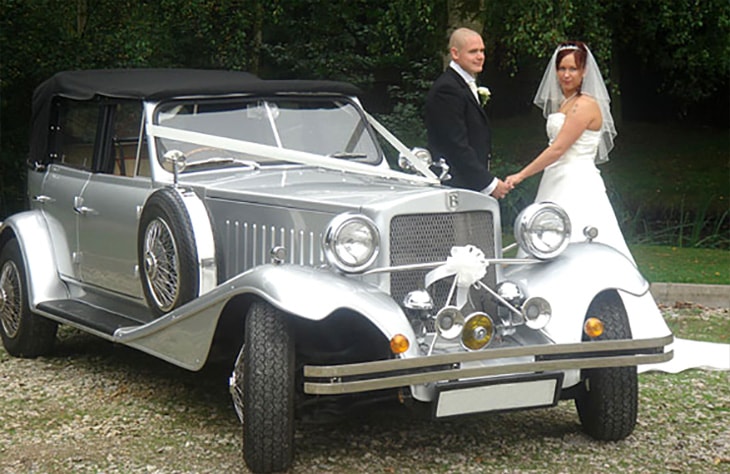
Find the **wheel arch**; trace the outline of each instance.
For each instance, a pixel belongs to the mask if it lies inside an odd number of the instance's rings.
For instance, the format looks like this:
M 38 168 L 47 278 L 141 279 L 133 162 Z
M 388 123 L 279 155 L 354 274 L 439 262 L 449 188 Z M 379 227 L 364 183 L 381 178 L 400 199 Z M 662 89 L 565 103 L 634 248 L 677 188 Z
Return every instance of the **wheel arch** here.
M 582 335 L 582 326 L 586 312 L 595 298 L 603 292 L 610 291 L 639 298 L 648 294 L 650 286 L 633 263 L 617 250 L 600 243 L 582 243 L 570 245 L 562 255 L 554 260 L 530 265 L 515 266 L 505 271 L 505 278 L 518 283 L 528 298 L 538 296 L 546 299 L 551 305 L 552 317 L 544 330 L 558 343 L 580 342 Z
M 30 308 L 34 309 L 39 303 L 47 300 L 68 298 L 67 287 L 60 278 L 58 273 L 57 258 L 64 258 L 55 254 L 50 231 L 41 211 L 33 210 L 15 214 L 4 221 L 0 226 L 0 248 L 4 247 L 13 237 L 17 240 L 23 260 Z M 72 265 L 69 259 L 67 265 Z M 65 257 L 70 259 L 70 255 Z
M 399 332 L 414 341 L 415 335 L 401 307 L 386 293 L 367 283 L 337 274 L 333 270 L 286 264 L 266 264 L 254 268 L 225 282 L 216 291 L 225 291 L 253 295 L 266 301 L 284 312 L 308 321 L 321 321 L 338 312 L 347 311 L 353 312 L 368 320 L 389 340 Z
M 368 361 L 389 355 L 389 339 L 367 316 L 350 308 L 338 308 L 323 318 L 309 319 L 275 306 L 288 320 L 296 336 L 297 351 L 308 360 L 326 360 L 328 354 L 339 354 L 338 361 L 347 360 L 361 360 L 364 354 Z M 220 312 L 208 358 L 209 362 L 221 361 L 225 363 L 234 361 L 242 346 L 245 336 L 246 319 L 252 305 L 258 302 L 274 305 L 270 299 L 251 293 L 237 295 L 229 299 Z

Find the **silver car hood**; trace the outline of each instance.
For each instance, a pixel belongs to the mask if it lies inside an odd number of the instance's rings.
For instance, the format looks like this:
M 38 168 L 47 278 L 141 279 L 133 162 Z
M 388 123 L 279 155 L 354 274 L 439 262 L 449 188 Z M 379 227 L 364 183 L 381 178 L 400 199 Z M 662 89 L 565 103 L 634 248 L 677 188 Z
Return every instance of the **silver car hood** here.
M 332 210 L 346 208 L 377 207 L 384 203 L 391 203 L 395 200 L 408 200 L 416 196 L 423 196 L 424 191 L 430 190 L 436 193 L 446 192 L 447 188 L 434 185 L 341 172 L 309 167 L 284 167 L 263 169 L 252 171 L 247 170 L 232 176 L 229 168 L 225 173 L 208 172 L 182 176 L 180 182 L 181 186 L 191 186 L 207 199 L 219 199 L 231 201 L 248 201 L 255 196 L 256 203 L 267 203 L 279 205 L 285 202 L 296 207 L 323 210 Z

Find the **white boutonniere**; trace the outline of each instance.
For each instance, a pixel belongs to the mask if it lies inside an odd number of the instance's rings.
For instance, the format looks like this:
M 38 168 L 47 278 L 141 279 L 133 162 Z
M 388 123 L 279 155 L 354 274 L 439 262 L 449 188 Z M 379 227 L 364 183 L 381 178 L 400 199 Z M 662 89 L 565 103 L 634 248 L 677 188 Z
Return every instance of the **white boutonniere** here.
M 489 88 L 481 86 L 477 88 L 477 92 L 481 106 L 485 106 L 491 97 L 491 93 L 489 89 Z

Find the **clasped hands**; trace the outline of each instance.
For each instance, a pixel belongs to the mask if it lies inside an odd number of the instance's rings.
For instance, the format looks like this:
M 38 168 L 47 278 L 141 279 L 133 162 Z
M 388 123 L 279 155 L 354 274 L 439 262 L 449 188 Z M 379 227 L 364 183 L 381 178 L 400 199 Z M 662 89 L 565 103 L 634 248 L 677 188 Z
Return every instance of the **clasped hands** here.
M 519 173 L 510 175 L 504 180 L 498 179 L 496 188 L 492 191 L 491 195 L 497 199 L 501 199 L 505 197 L 510 191 L 514 189 L 516 185 L 520 183 L 524 179 Z

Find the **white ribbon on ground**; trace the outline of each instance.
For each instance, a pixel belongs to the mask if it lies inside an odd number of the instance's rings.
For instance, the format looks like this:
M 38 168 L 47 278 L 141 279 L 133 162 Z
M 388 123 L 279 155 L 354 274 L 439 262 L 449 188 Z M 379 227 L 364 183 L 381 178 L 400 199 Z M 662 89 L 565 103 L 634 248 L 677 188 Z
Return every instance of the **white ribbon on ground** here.
M 488 262 L 484 254 L 478 247 L 471 245 L 465 246 L 456 246 L 451 248 L 451 254 L 446 260 L 444 264 L 430 271 L 425 277 L 425 286 L 427 288 L 437 281 L 455 275 L 456 295 L 456 306 L 460 309 L 465 305 L 468 299 L 469 288 L 484 277 L 488 266 Z M 451 302 L 447 300 L 447 305 Z
M 669 361 L 663 363 L 642 365 L 638 366 L 638 372 L 642 372 L 657 371 L 675 374 L 689 369 L 718 370 L 730 371 L 730 344 L 706 342 L 675 338 L 671 347 L 674 351 L 674 357 Z

